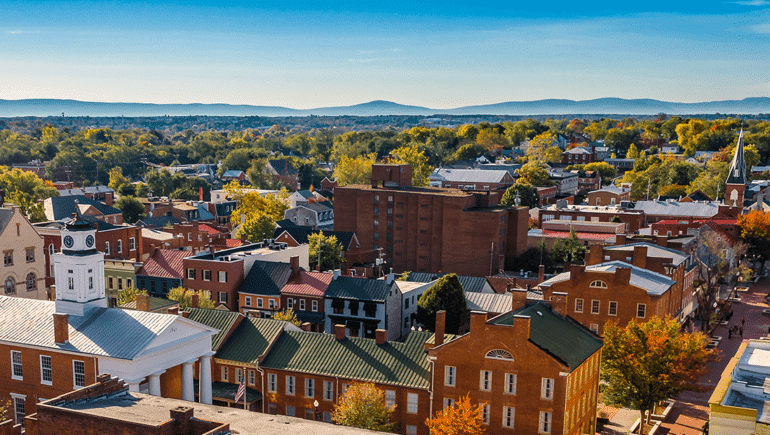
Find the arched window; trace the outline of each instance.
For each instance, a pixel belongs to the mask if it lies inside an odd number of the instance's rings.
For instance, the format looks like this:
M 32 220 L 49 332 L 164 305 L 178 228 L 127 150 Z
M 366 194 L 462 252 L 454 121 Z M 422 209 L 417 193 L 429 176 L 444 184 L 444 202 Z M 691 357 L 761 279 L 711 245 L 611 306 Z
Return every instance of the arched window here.
M 53 243 L 52 242 L 49 246 L 49 255 L 53 255 L 55 252 L 55 248 Z
M 591 288 L 608 288 L 607 284 L 604 282 L 600 280 L 594 280 L 596 281 L 592 281 L 590 285 Z
M 15 294 L 15 282 L 13 278 L 12 277 L 8 277 L 5 281 L 5 294 L 8 295 Z
M 37 281 L 36 277 L 34 273 L 29 273 L 26 278 L 26 281 L 27 291 L 32 291 L 37 290 Z
M 491 359 L 508 360 L 513 361 L 513 357 L 511 353 L 507 351 L 499 349 L 495 349 L 488 352 L 485 357 Z

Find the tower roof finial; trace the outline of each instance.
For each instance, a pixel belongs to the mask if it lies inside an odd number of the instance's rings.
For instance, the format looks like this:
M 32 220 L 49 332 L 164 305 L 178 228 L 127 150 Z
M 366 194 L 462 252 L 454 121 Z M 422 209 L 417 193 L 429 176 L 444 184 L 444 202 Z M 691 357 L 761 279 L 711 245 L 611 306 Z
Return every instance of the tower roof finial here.
M 744 153 L 744 147 L 743 130 L 741 129 L 735 151 L 734 156 L 729 168 L 728 176 L 726 182 L 728 184 L 747 184 L 746 171 L 746 163 Z

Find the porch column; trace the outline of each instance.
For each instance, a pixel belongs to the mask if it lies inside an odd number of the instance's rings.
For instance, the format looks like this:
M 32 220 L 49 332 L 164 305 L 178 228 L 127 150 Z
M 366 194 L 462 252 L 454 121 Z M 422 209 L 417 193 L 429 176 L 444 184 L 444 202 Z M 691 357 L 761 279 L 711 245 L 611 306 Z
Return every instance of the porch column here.
M 126 384 L 127 382 L 129 387 L 129 392 L 133 392 L 137 393 L 140 392 L 140 384 L 143 380 L 144 379 L 140 379 L 136 380 L 125 380 Z
M 184 400 L 194 402 L 194 386 L 193 369 L 195 360 L 191 360 L 182 364 L 182 399 Z
M 200 375 L 199 382 L 200 388 L 199 395 L 201 403 L 212 404 L 212 388 L 211 365 L 211 357 L 213 353 L 202 355 L 200 362 Z
M 161 396 L 160 375 L 166 371 L 164 370 L 153 374 L 149 376 L 149 394 L 156 396 Z

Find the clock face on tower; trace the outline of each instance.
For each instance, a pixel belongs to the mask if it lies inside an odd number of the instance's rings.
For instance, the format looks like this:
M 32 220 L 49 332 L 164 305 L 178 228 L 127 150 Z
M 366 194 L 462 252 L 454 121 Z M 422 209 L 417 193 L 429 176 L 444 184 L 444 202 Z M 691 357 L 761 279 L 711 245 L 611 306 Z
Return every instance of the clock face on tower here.
M 72 237 L 68 235 L 69 236 L 65 236 L 63 240 L 64 245 L 68 248 L 70 248 L 73 246 L 74 242 L 73 238 Z
M 94 237 L 90 235 L 88 236 L 87 237 L 85 241 L 88 248 L 92 247 L 94 244 Z

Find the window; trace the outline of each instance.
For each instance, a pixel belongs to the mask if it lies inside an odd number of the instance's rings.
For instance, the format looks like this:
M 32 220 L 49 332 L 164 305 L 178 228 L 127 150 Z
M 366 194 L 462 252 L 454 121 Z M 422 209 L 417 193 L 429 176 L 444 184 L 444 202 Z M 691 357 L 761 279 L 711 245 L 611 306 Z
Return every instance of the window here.
M 374 207 L 374 215 L 378 215 L 379 213 L 379 209 L 378 207 Z
M 329 401 L 335 400 L 334 399 L 334 383 L 330 381 L 324 381 L 324 394 L 323 399 Z
M 277 390 L 277 376 L 278 375 L 270 373 L 272 374 L 268 374 L 268 391 L 272 392 L 276 392 Z
M 41 383 L 45 385 L 52 385 L 52 362 L 50 356 L 41 355 L 40 357 L 41 379 Z
M 273 299 L 269 299 L 268 302 L 268 306 L 271 310 L 275 309 L 275 300 Z
M 12 266 L 13 264 L 13 252 L 14 251 L 10 250 L 4 252 L 4 265 L 7 266 Z
M 305 382 L 305 397 L 309 398 L 313 398 L 314 396 L 314 379 L 306 379 Z
M 133 238 L 129 238 L 129 250 L 134 250 L 136 249 L 136 245 L 135 238 L 131 237 Z
M 591 314 L 599 314 L 600 308 L 600 301 L 598 300 L 592 300 L 591 305 Z
M 488 425 L 489 425 L 490 411 L 490 405 L 488 404 L 484 404 L 482 408 L 482 412 L 483 424 Z
M 385 395 L 385 404 L 387 408 L 391 408 L 395 406 L 396 402 L 396 397 L 395 390 L 386 390 Z
M 491 389 L 491 382 L 492 372 L 490 371 L 482 370 L 480 373 L 480 384 L 479 386 L 480 390 L 485 391 L 490 391 Z
M 305 310 L 305 299 L 301 299 L 299 302 L 299 309 L 303 311 Z
M 294 395 L 295 393 L 295 377 L 293 376 L 286 376 L 286 394 L 290 395 Z
M 196 270 L 192 268 L 188 268 L 187 271 L 187 279 L 191 280 L 195 280 L 196 278 Z
M 251 296 L 246 296 L 245 299 L 244 305 L 247 306 L 251 306 L 252 302 L 252 300 Z
M 114 288 L 113 283 L 113 277 L 108 277 L 108 287 L 109 289 L 113 289 Z
M 317 312 L 318 310 L 318 301 L 316 300 L 312 300 L 311 307 L 312 305 L 312 310 L 313 312 Z
M 244 373 L 243 369 L 240 368 L 236 368 L 236 382 L 240 384 L 244 379 Z
M 202 272 L 202 276 L 204 281 L 211 281 L 211 270 L 203 270 Z
M 617 314 L 617 304 L 619 304 L 615 301 L 611 301 L 609 302 L 608 315 L 612 316 L 616 316 Z
M 289 309 L 293 309 L 293 298 L 287 298 L 287 308 Z
M 23 424 L 25 415 L 25 396 L 15 395 L 14 397 L 13 395 L 15 417 L 16 419 L 16 424 Z
M 122 240 L 119 239 L 117 242 L 117 251 L 118 253 L 122 253 Z
M 26 283 L 27 291 L 32 291 L 37 290 L 37 279 L 34 273 L 29 273 L 26 278 Z
M 225 271 L 219 271 L 218 274 L 218 278 L 220 283 L 226 283 L 227 281 L 227 272 Z
M 646 315 L 646 304 L 640 304 L 637 304 L 637 317 L 640 318 L 644 318 Z
M 453 406 L 454 404 L 454 399 L 448 398 L 444 398 L 444 408 L 448 408 Z
M 187 233 L 187 237 L 188 241 L 192 241 L 192 233 Z
M 417 426 L 415 425 L 406 425 L 406 435 L 417 435 Z
M 456 367 L 450 366 L 446 366 L 445 369 L 445 385 L 450 386 L 455 386 Z
M 414 414 L 418 413 L 418 395 L 415 393 L 407 393 L 407 413 Z
M 503 406 L 503 421 L 502 426 L 506 428 L 514 428 L 514 415 L 515 411 L 513 407 Z
M 248 370 L 248 382 L 250 385 L 254 385 L 256 383 L 255 372 L 254 370 Z
M 222 381 L 226 381 L 225 382 L 229 380 L 229 368 L 225 366 L 222 366 L 221 369 L 221 377 Z
M 553 399 L 553 394 L 554 380 L 549 378 L 543 378 L 542 381 L 541 394 L 541 398 L 546 399 Z
M 110 243 L 111 242 L 107 241 L 105 243 L 105 253 L 106 255 L 110 255 Z
M 93 276 L 89 276 L 89 289 L 93 289 Z M 122 284 L 122 280 L 119 279 L 119 284 Z
M 74 290 L 74 278 L 72 277 L 68 277 L 68 286 L 69 290 Z
M 228 294 L 225 292 L 219 292 L 219 302 L 223 304 L 226 304 L 228 301 Z
M 34 262 L 35 260 L 35 256 L 34 247 L 30 248 L 26 248 L 26 261 L 27 263 Z
M 295 416 L 295 407 L 293 406 L 286 406 L 286 415 L 289 416 Z
M 323 421 L 327 423 L 332 423 L 331 413 L 329 412 L 324 412 L 323 417 Z M 415 434 L 416 435 L 416 431 Z
M 49 244 L 49 250 L 48 248 L 49 254 L 49 255 L 53 255 L 55 252 L 55 247 L 53 243 L 51 244 Z
M 593 333 L 598 335 L 598 324 L 590 324 L 590 328 L 589 328 Z
M 409 308 L 409 304 L 410 300 L 408 297 L 406 300 L 405 298 L 404 305 L 404 309 L 408 309 Z
M 517 379 L 517 375 L 515 374 L 506 373 L 505 376 L 505 393 L 508 394 L 516 394 Z
M 511 353 L 507 351 L 500 349 L 490 350 L 486 355 L 485 358 L 492 359 L 508 360 L 513 361 L 513 357 Z
M 540 416 L 539 429 L 540 433 L 550 433 L 551 429 L 551 412 L 540 411 Z
M 273 415 L 277 414 L 277 404 L 273 403 L 269 403 L 268 406 L 268 413 L 269 415 Z
M 258 309 L 263 307 L 263 299 L 261 298 L 257 298 L 256 300 Z
M 376 229 L 378 228 L 378 220 L 375 219 L 373 222 L 373 228 Z
M 5 293 L 6 295 L 10 295 L 15 294 L 15 282 L 12 277 L 8 277 L 5 281 Z M 72 283 L 72 278 L 70 278 L 70 282 Z
M 594 280 L 596 281 L 592 281 L 590 285 L 591 288 L 608 288 L 607 284 L 604 282 L 600 280 Z
M 575 310 L 573 310 L 577 313 L 582 313 L 583 311 L 583 299 L 578 298 L 576 299 L 575 300 Z
M 23 380 L 22 359 L 21 352 L 17 351 L 11 351 L 12 367 L 12 379 L 19 380 Z
M 85 368 L 85 364 L 83 361 L 79 361 L 75 360 L 73 363 L 73 371 L 74 387 L 77 388 L 86 387 Z

